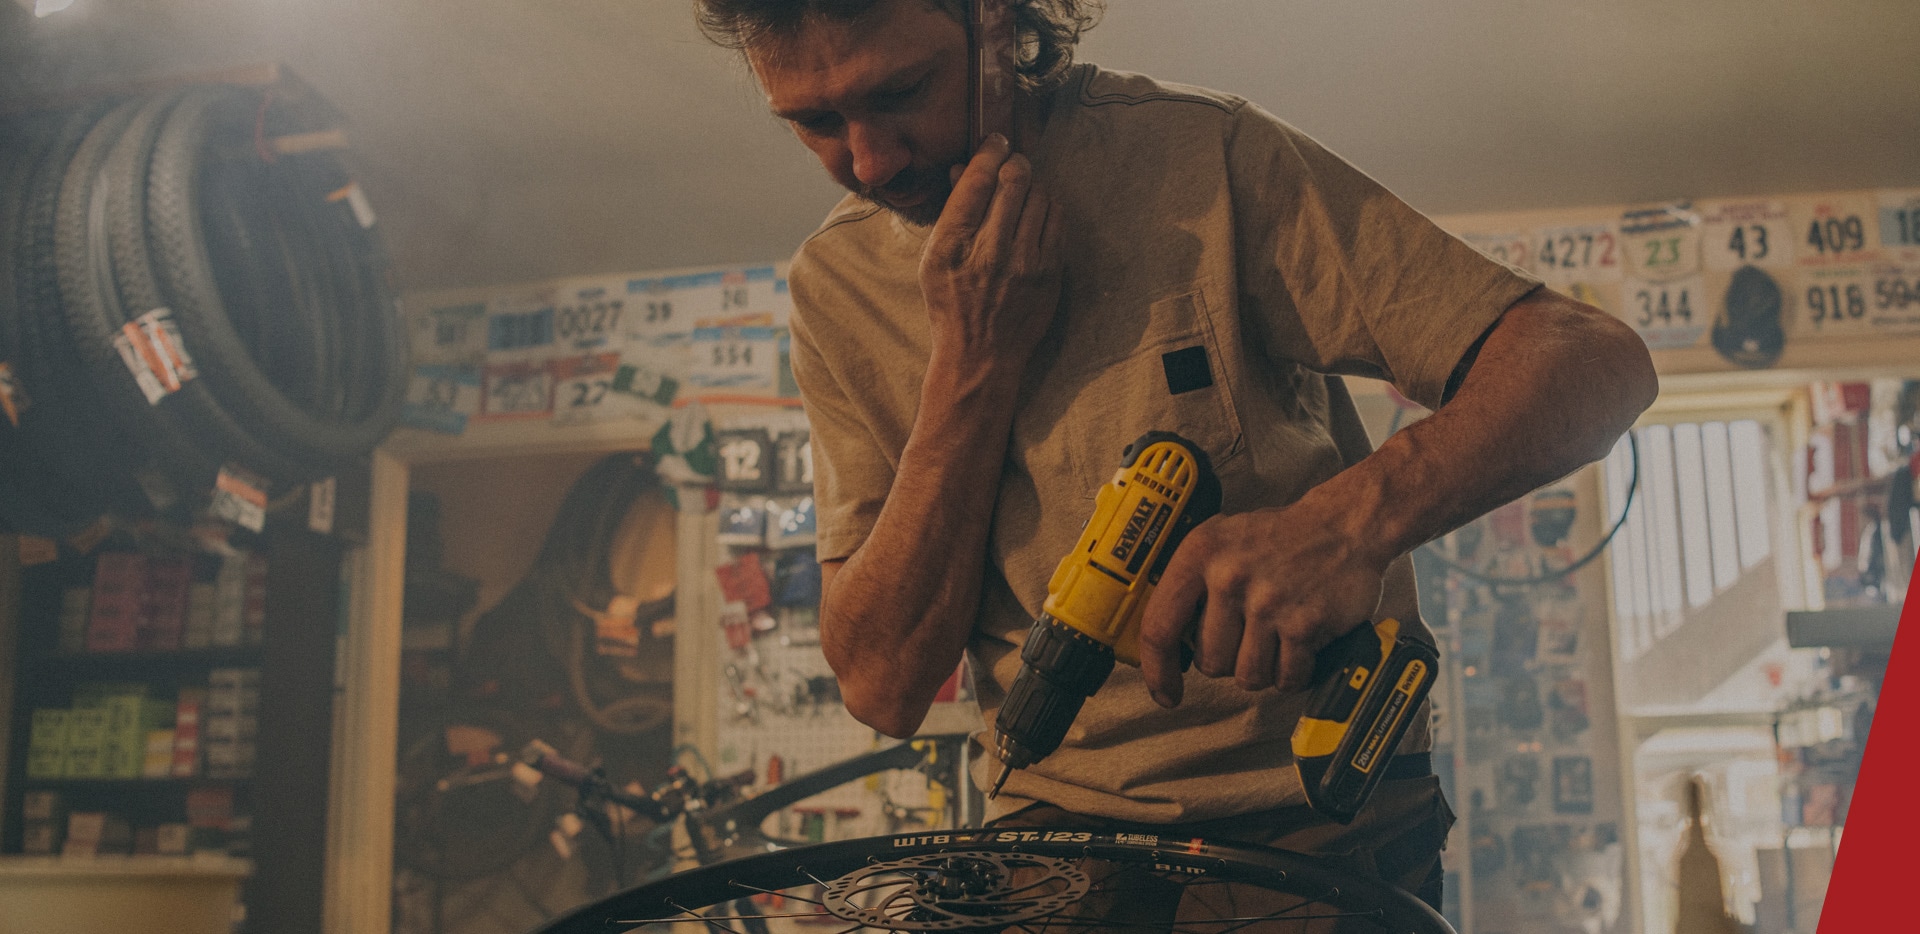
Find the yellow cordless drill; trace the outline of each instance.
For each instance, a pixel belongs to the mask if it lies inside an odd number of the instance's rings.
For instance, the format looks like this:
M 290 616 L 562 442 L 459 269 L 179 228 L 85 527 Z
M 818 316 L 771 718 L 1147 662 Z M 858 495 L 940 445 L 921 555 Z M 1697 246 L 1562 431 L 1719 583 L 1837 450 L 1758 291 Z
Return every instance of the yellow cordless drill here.
M 988 795 L 996 797 L 1013 770 L 1030 767 L 1056 750 L 1086 700 L 1104 684 L 1116 661 L 1139 665 L 1139 629 L 1145 605 L 1173 553 L 1188 531 L 1221 510 L 1222 488 L 1203 449 L 1173 433 L 1151 431 L 1126 447 L 1114 478 L 1097 492 L 1094 512 L 1073 551 L 1060 562 L 1050 580 L 1046 600 L 1020 654 L 1023 665 L 996 717 L 996 750 L 1003 766 Z M 1296 759 L 1311 805 L 1334 820 L 1349 822 L 1385 772 L 1384 766 L 1430 687 L 1435 669 L 1432 649 L 1399 635 L 1397 622 L 1388 619 L 1371 627 L 1360 627 L 1325 650 L 1317 661 L 1315 692 L 1292 740 Z

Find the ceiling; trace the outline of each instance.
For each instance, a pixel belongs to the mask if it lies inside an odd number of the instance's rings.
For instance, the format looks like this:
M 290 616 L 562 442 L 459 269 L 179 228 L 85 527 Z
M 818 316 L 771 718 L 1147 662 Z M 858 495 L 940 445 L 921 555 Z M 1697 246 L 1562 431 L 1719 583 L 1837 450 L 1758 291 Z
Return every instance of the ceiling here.
M 406 288 L 524 282 L 556 276 L 785 258 L 837 198 L 837 191 L 764 108 L 735 56 L 707 45 L 692 24 L 689 0 L 76 0 L 69 10 L 38 20 L 13 3 L 0 3 L 0 98 L 18 99 L 71 88 L 266 61 L 283 62 L 346 113 L 365 186 L 378 208 Z M 1243 94 L 1306 130 L 1430 213 L 1451 213 L 1920 183 L 1920 2 L 1892 0 L 1111 0 L 1105 21 L 1083 41 L 1082 59 Z

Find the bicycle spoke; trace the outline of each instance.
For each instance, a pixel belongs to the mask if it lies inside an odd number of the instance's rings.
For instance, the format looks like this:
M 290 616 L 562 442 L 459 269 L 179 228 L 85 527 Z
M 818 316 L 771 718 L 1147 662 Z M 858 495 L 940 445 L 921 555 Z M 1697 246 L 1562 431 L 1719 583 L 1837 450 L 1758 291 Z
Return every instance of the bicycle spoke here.
M 777 896 L 820 906 L 824 908 L 824 902 L 794 894 L 788 891 L 769 889 L 750 885 L 733 880 L 729 880 L 729 885 L 757 893 Z

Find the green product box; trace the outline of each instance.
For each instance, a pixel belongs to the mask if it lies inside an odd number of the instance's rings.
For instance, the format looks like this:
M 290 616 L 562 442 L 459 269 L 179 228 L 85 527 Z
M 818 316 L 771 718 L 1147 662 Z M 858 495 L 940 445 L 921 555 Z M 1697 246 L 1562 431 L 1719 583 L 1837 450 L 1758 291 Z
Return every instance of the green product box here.
M 68 738 L 64 763 L 64 776 L 74 778 L 108 778 L 106 752 L 110 713 L 105 707 L 77 707 L 68 714 Z
M 66 755 L 69 742 L 70 711 L 63 709 L 37 709 L 32 713 L 27 764 L 27 778 L 32 779 L 52 779 L 64 777 Z
M 143 776 L 149 735 L 151 731 L 171 725 L 174 707 L 171 703 L 147 697 L 122 694 L 107 698 L 102 705 L 109 713 L 109 723 L 103 745 L 106 778 L 139 778 Z

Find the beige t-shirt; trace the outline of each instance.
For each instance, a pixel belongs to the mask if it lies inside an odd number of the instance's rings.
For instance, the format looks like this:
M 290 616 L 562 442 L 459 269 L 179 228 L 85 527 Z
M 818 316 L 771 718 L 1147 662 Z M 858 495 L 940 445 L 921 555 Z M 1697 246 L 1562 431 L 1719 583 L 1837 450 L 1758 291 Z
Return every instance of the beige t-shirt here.
M 1537 282 L 1474 251 L 1307 137 L 1241 98 L 1080 65 L 1056 92 L 1044 134 L 1025 150 L 1067 220 L 1065 279 L 1061 308 L 1024 378 L 996 507 L 980 614 L 969 648 L 987 728 L 1019 668 L 1018 649 L 1042 604 L 1052 569 L 1073 544 L 1124 447 L 1149 429 L 1174 431 L 1205 447 L 1221 477 L 1227 513 L 1288 504 L 1344 467 L 1330 430 L 1327 372 L 1386 378 L 1411 398 L 1433 408 L 1466 348 Z M 930 344 L 917 270 L 927 231 L 849 196 L 802 246 L 791 265 L 793 365 L 812 427 L 820 559 L 845 559 L 861 546 L 876 521 L 914 422 Z M 1304 801 L 1287 743 L 1305 695 L 1244 691 L 1231 681 L 1188 673 L 1184 703 L 1170 711 L 1152 703 L 1138 670 L 1121 665 L 1083 710 L 1058 752 L 1012 777 L 998 805 L 1004 811 L 1037 799 L 1086 814 L 1154 823 L 1206 820 Z M 1409 565 L 1404 557 L 1391 574 L 1379 613 L 1408 621 L 1422 638 Z M 1402 749 L 1428 748 L 1424 722 Z M 989 755 L 980 775 L 999 771 Z

